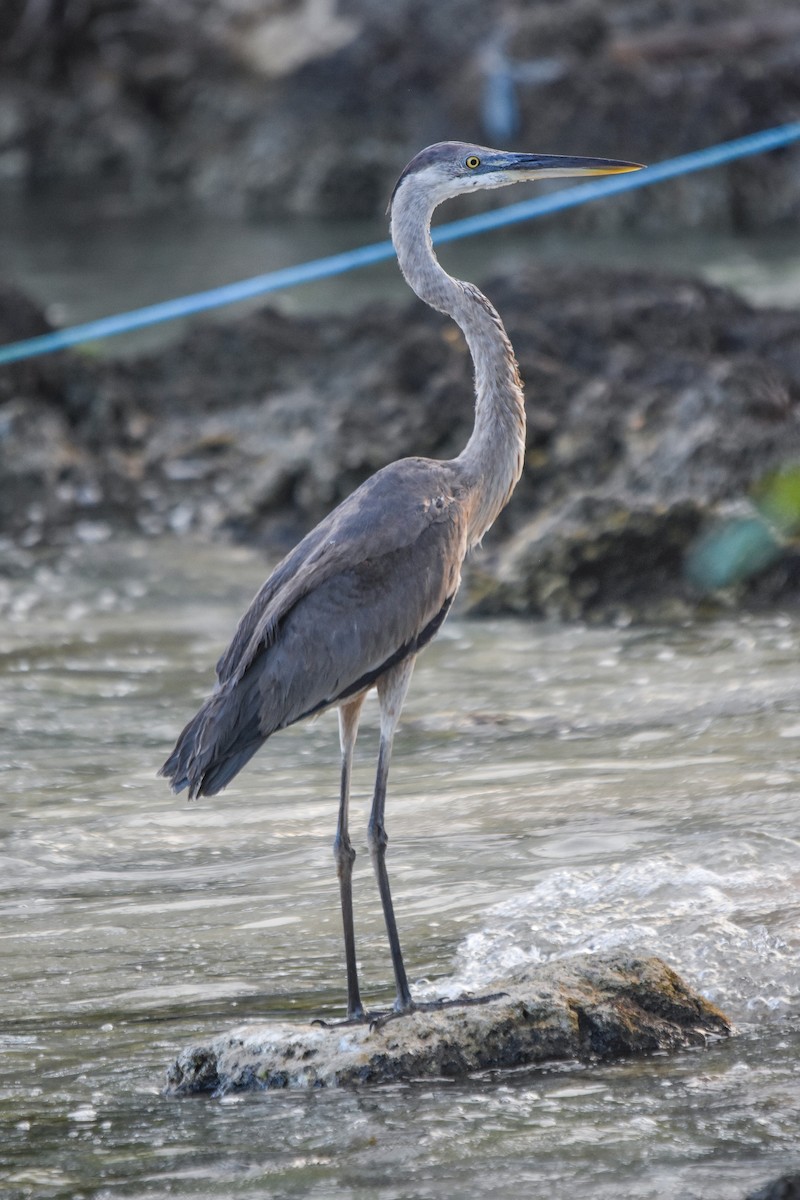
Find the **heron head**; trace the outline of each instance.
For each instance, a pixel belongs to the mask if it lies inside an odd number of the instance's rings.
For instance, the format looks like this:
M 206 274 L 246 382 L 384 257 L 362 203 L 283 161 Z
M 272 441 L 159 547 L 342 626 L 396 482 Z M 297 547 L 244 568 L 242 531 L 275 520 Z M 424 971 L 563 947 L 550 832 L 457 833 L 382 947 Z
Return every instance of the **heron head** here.
M 473 190 L 502 187 L 518 182 L 539 179 L 614 174 L 639 170 L 642 165 L 628 161 L 599 158 L 505 152 L 461 142 L 441 142 L 423 149 L 409 163 L 397 181 L 390 203 L 390 209 L 400 189 L 407 184 L 425 192 L 435 206 L 447 198 Z

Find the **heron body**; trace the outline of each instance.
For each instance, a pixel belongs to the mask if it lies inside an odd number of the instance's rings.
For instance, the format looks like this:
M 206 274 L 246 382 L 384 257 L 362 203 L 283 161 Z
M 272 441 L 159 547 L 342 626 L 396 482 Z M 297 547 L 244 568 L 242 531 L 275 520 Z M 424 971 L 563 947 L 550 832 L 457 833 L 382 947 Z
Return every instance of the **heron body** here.
M 387 669 L 414 653 L 434 635 L 456 593 L 466 544 L 464 510 L 446 465 L 418 458 L 391 464 L 370 478 L 301 541 L 268 578 L 240 623 L 233 640 L 217 665 L 217 687 L 180 741 L 165 770 L 177 788 L 188 786 L 190 797 L 215 793 L 225 786 L 270 734 L 328 707 L 364 694 Z
M 361 708 L 369 689 L 377 688 L 381 717 L 380 747 L 368 838 L 384 912 L 396 983 L 395 1012 L 413 1009 L 395 920 L 386 868 L 385 797 L 393 739 L 417 653 L 437 633 L 455 597 L 466 553 L 482 538 L 508 500 L 521 474 L 525 444 L 525 415 L 521 383 L 512 348 L 496 310 L 475 286 L 450 278 L 435 258 L 429 233 L 432 212 L 444 199 L 468 191 L 544 177 L 612 173 L 636 169 L 638 165 L 614 160 L 511 154 L 451 141 L 426 148 L 411 161 L 397 182 L 390 204 L 392 235 L 402 272 L 413 290 L 430 306 L 451 316 L 463 331 L 475 365 L 475 423 L 463 453 L 448 462 L 413 457 L 394 462 L 373 475 L 316 526 L 272 572 L 242 618 L 231 643 L 218 662 L 216 687 L 180 736 L 162 771 L 176 791 L 188 788 L 190 797 L 215 794 L 225 786 L 274 732 L 333 706 L 338 706 L 342 760 L 339 814 L 334 846 L 343 915 L 349 1020 L 366 1018 L 358 986 L 352 908 L 353 851 L 348 828 L 350 773 Z

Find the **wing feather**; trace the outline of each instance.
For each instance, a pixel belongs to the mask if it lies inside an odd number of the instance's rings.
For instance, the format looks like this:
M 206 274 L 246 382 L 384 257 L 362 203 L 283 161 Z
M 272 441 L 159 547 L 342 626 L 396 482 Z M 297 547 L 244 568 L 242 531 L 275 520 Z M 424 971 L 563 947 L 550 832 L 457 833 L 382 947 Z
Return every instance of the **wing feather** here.
M 461 509 L 445 464 L 426 459 L 406 459 L 390 465 L 370 478 L 306 536 L 273 571 L 242 618 L 233 639 L 216 666 L 219 683 L 240 679 L 255 658 L 274 642 L 279 625 L 303 598 L 311 595 L 334 579 L 356 575 L 361 570 L 368 592 L 382 575 L 389 578 L 396 560 L 397 568 L 428 530 L 437 530 L 442 543 L 436 556 L 439 571 L 446 573 L 446 564 L 456 560 L 459 573 L 467 544 L 461 545 Z M 406 610 L 419 608 L 419 614 L 432 619 L 425 593 L 437 571 L 437 563 L 427 565 L 425 578 L 415 580 L 420 593 L 405 600 Z M 360 596 L 356 603 L 370 603 L 369 596 Z M 394 586 L 401 589 L 404 579 L 398 576 Z
M 388 667 L 420 648 L 438 630 L 458 587 L 467 544 L 467 509 L 448 464 L 409 458 L 378 472 L 313 530 L 274 570 L 241 620 L 232 641 L 217 665 L 218 682 L 212 694 L 184 729 L 162 770 L 177 791 L 188 786 L 190 796 L 212 794 L 226 785 L 272 733 L 372 685 Z

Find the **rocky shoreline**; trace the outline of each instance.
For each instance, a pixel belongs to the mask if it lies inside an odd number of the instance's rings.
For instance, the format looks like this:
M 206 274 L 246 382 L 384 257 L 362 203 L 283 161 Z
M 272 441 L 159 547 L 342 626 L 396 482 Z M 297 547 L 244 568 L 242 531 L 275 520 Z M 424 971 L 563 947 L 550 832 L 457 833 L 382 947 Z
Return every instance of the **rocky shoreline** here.
M 789 0 L 695 0 L 689 9 L 677 0 L 567 0 L 557 5 L 451 0 L 420 6 L 413 0 L 245 0 L 44 4 L 12 0 L 0 11 L 0 193 L 52 197 L 92 214 L 201 209 L 259 222 L 305 214 L 329 219 L 377 216 L 403 163 L 424 144 L 449 136 L 552 152 L 604 154 L 650 162 L 795 119 L 800 106 L 800 17 Z M 800 589 L 797 408 L 800 389 L 800 320 L 790 312 L 752 308 L 730 293 L 690 280 L 567 267 L 488 281 L 487 289 L 508 326 L 526 381 L 530 430 L 524 481 L 483 548 L 470 562 L 461 601 L 475 611 L 598 621 L 681 620 L 720 605 L 793 605 Z M 377 467 L 404 455 L 452 456 L 464 445 L 471 419 L 470 363 L 453 325 L 412 303 L 322 319 L 292 319 L 270 308 L 222 326 L 199 325 L 176 346 L 123 363 L 66 353 L 0 370 L 0 539 L 29 553 L 124 532 L 228 537 L 260 545 L 273 560 Z M 795 229 L 800 209 L 798 152 L 790 148 L 564 214 L 574 228 L 754 230 Z M 0 343 L 45 330 L 43 314 L 8 281 L 0 290 Z
M 511 503 L 470 563 L 462 599 L 473 611 L 601 621 L 679 620 L 722 605 L 772 606 L 797 603 L 800 563 L 793 541 L 800 519 L 793 476 L 800 453 L 800 317 L 789 311 L 753 308 L 730 292 L 692 280 L 564 266 L 545 273 L 523 270 L 484 285 L 506 322 L 525 379 L 529 426 L 526 469 Z M 402 455 L 453 456 L 465 444 L 471 421 L 471 367 L 465 346 L 451 323 L 412 300 L 405 306 L 380 305 L 354 315 L 294 319 L 269 308 L 222 326 L 200 325 L 178 344 L 133 360 L 113 361 L 67 351 L 0 370 L 0 537 L 28 551 L 123 533 L 231 538 L 259 546 L 274 560 L 371 472 Z M 36 306 L 13 289 L 0 293 L 0 342 L 41 332 L 48 325 Z
M 562 0 L 557 4 L 447 0 L 422 5 L 408 0 L 178 0 L 166 5 L 149 0 L 85 0 L 80 4 L 6 0 L 0 14 L 0 189 L 46 191 L 119 213 L 186 204 L 259 221 L 306 213 L 328 218 L 380 215 L 400 166 L 424 144 L 453 137 L 512 148 L 656 161 L 797 118 L 800 101 L 800 15 L 790 0 L 739 0 L 638 0 Z M 569 217 L 581 223 L 660 229 L 686 226 L 752 230 L 796 222 L 800 206 L 800 180 L 792 154 L 779 153 L 670 184 L 635 199 Z

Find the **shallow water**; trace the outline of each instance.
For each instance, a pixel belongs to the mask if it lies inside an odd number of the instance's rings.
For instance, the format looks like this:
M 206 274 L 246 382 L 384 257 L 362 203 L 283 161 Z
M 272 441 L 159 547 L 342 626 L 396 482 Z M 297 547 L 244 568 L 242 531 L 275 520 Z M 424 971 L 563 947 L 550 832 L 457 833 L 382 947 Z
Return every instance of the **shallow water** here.
M 4 806 L 0 818 L 0 947 L 4 997 L 0 1042 L 0 1178 L 3 1197 L 307 1197 L 377 1198 L 521 1195 L 731 1198 L 798 1163 L 800 1018 L 798 792 L 800 618 L 733 618 L 706 626 L 664 630 L 599 630 L 452 619 L 419 663 L 397 743 L 389 797 L 390 864 L 407 964 L 419 991 L 479 987 L 519 961 L 625 945 L 662 955 L 734 1017 L 741 1035 L 704 1051 L 613 1066 L 571 1067 L 349 1093 L 271 1094 L 172 1101 L 161 1096 L 164 1070 L 183 1043 L 246 1020 L 339 1012 L 344 986 L 332 848 L 338 774 L 335 716 L 276 737 L 224 796 L 189 806 L 153 775 L 210 680 L 211 665 L 264 570 L 257 557 L 238 549 L 138 542 L 74 548 L 56 562 L 24 561 L 0 584 Z M 367 708 L 355 778 L 356 918 L 363 977 L 370 1001 L 390 998 L 390 965 L 363 836 L 377 730 L 373 705 Z

